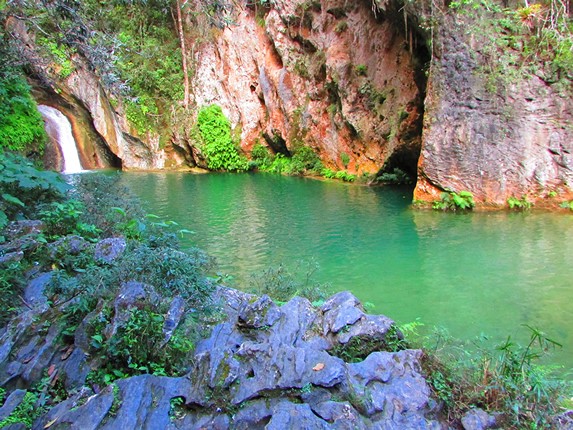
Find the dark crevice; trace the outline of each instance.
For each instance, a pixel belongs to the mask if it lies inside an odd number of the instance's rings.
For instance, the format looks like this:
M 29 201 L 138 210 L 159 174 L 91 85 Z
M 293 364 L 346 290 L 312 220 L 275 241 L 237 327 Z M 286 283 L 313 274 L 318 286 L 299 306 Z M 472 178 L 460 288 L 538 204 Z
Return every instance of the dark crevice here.
M 286 142 L 278 130 L 272 130 L 272 135 L 267 133 L 263 133 L 263 137 L 267 143 L 269 147 L 273 150 L 274 153 L 280 153 L 290 158 L 291 154 L 286 145 Z
M 400 144 L 394 151 L 390 153 L 377 175 L 379 177 L 388 177 L 399 176 L 399 182 L 406 182 L 408 177 L 411 182 L 415 182 L 417 175 L 417 167 L 421 151 L 424 116 L 424 107 L 428 78 L 428 72 L 431 60 L 431 56 L 425 36 L 420 30 L 417 24 L 409 16 L 405 23 L 403 10 L 387 10 L 387 19 L 391 19 L 397 30 L 401 35 L 405 43 L 405 47 L 411 54 L 412 61 L 411 65 L 414 71 L 414 83 L 418 91 L 418 98 L 406 108 L 409 115 L 405 117 L 399 131 Z

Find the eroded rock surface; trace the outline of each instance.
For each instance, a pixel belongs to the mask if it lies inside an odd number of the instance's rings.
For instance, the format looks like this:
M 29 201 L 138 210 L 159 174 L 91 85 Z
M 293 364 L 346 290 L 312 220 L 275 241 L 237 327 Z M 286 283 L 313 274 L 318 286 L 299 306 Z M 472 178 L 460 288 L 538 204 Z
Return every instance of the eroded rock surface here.
M 198 343 L 187 374 L 180 377 L 142 375 L 118 380 L 106 387 L 95 387 L 86 381 L 88 370 L 99 365 L 88 356 L 88 340 L 85 336 L 86 323 L 78 325 L 73 343 L 61 344 L 65 325 L 53 322 L 45 333 L 39 334 L 37 325 L 47 307 L 30 309 L 11 322 L 2 336 L 2 353 L 0 357 L 0 383 L 12 392 L 2 412 L 15 409 L 24 392 L 15 388 L 35 384 L 48 372 L 51 385 L 62 381 L 71 396 L 53 407 L 36 421 L 33 428 L 107 429 L 118 428 L 162 428 L 167 429 L 220 428 L 255 429 L 259 428 L 354 429 L 436 429 L 444 427 L 434 417 L 430 389 L 421 373 L 421 350 L 387 351 L 401 339 L 390 318 L 367 315 L 354 296 L 347 292 L 337 294 L 317 309 L 306 299 L 296 298 L 279 307 L 266 296 L 258 297 L 221 287 L 217 293 L 224 301 L 225 320 L 211 329 L 211 335 Z M 114 302 L 115 316 L 109 325 L 110 331 L 139 303 L 158 300 L 151 286 L 129 282 L 123 286 Z M 169 308 L 169 320 L 177 324 L 184 303 L 175 299 Z M 85 318 L 87 322 L 96 317 L 97 310 Z

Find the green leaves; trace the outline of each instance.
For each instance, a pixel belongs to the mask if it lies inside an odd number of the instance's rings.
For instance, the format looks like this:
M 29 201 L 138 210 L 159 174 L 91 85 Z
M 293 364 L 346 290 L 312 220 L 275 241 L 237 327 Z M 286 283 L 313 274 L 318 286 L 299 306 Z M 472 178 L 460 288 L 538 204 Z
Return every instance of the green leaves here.
M 511 196 L 507 201 L 508 205 L 510 209 L 521 210 L 531 209 L 532 203 L 528 201 L 526 196 L 524 196 L 520 199 L 517 198 L 513 196 Z
M 201 108 L 199 112 L 197 120 L 197 125 L 202 142 L 200 148 L 207 162 L 207 165 L 210 170 L 221 171 L 234 171 L 239 172 L 248 170 L 248 163 L 246 159 L 240 155 L 231 138 L 231 126 L 229 121 L 225 116 L 219 106 L 214 105 Z
M 436 210 L 451 211 L 459 211 L 457 210 L 465 211 L 472 210 L 475 206 L 475 202 L 473 198 L 473 193 L 466 191 L 460 191 L 459 193 L 451 192 L 444 192 L 441 196 L 441 200 L 435 201 L 433 203 L 432 208 Z
M 5 148 L 14 151 L 36 152 L 42 153 L 47 137 L 44 128 L 44 123 L 35 103 L 30 94 L 30 88 L 23 76 L 15 73 L 14 74 L 4 75 L 0 74 L 0 149 Z

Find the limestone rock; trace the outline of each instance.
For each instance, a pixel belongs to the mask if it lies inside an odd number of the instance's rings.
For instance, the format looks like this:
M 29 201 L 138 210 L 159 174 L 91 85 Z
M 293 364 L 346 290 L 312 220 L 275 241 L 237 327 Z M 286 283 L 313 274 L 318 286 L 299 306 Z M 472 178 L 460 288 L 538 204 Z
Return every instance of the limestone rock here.
M 469 410 L 462 418 L 462 425 L 465 430 L 484 430 L 491 429 L 496 427 L 496 418 L 481 409 L 477 408 Z
M 94 255 L 95 259 L 108 263 L 111 263 L 119 257 L 120 257 L 126 247 L 126 242 L 125 238 L 121 237 L 115 237 L 111 238 L 107 238 L 100 241 L 96 244 Z

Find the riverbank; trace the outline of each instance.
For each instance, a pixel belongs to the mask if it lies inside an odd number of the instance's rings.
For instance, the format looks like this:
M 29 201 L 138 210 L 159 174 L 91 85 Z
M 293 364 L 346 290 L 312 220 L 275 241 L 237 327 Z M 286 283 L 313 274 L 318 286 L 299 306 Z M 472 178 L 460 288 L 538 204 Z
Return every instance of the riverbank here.
M 296 297 L 279 306 L 266 296 L 259 297 L 224 288 L 213 274 L 212 260 L 197 248 L 184 253 L 177 247 L 177 234 L 187 234 L 170 220 L 144 214 L 121 187 L 116 188 L 113 179 L 81 174 L 67 198 L 55 176 L 38 174 L 34 186 L 26 189 L 27 181 L 2 181 L 2 192 L 17 198 L 4 201 L 2 208 L 7 217 L 2 253 L 4 297 L 2 318 L 5 323 L 0 350 L 0 383 L 8 397 L 0 413 L 2 424 L 23 422 L 26 427 L 43 428 L 58 425 L 82 428 L 157 426 L 161 428 L 183 428 L 218 425 L 222 428 L 293 427 L 322 428 L 371 428 L 376 425 L 391 428 L 443 428 L 449 424 L 471 428 L 471 422 L 497 420 L 498 426 L 528 420 L 549 424 L 560 411 L 562 391 L 550 391 L 535 403 L 535 415 L 511 414 L 500 401 L 497 415 L 491 408 L 495 403 L 473 403 L 490 411 L 484 412 L 454 399 L 457 391 L 450 374 L 420 350 L 410 348 L 391 319 L 367 314 L 358 300 L 346 292 L 319 303 Z M 520 374 L 529 378 L 534 375 L 530 360 L 523 360 Z M 3 172 L 27 170 L 11 159 Z M 511 379 L 520 389 L 532 381 Z M 515 398 L 508 394 L 525 406 L 527 398 Z M 32 189 L 38 195 L 27 199 Z

